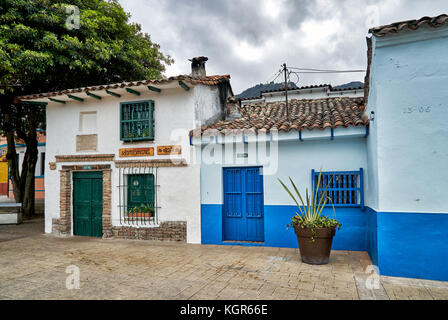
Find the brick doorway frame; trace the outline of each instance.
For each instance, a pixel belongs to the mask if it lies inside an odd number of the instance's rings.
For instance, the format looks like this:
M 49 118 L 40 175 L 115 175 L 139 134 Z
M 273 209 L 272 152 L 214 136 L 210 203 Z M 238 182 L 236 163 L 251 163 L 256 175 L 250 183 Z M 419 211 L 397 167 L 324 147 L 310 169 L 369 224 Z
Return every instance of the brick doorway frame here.
M 102 228 L 103 238 L 108 238 L 112 236 L 112 228 L 111 213 L 112 209 L 111 196 L 111 165 L 93 165 L 83 166 L 75 165 L 73 166 L 62 166 L 60 173 L 60 201 L 59 205 L 60 209 L 60 218 L 52 218 L 52 232 L 55 234 L 67 236 L 72 236 L 72 177 L 72 173 L 75 172 L 101 171 L 102 173 L 103 196 L 102 221 Z

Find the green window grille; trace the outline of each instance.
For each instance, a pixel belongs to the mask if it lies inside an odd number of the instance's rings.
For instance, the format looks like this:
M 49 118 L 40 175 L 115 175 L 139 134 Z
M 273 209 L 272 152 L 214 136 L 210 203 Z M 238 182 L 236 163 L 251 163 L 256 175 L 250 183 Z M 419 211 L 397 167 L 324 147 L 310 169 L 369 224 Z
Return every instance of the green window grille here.
M 128 176 L 128 207 L 139 207 L 143 205 L 150 205 L 154 207 L 154 174 L 132 174 Z
M 131 141 L 154 140 L 154 101 L 150 100 L 146 101 L 130 102 L 120 104 L 120 139 L 123 141 Z
M 120 219 L 120 223 L 135 225 L 158 225 L 157 186 L 157 168 L 149 167 L 131 167 L 127 168 L 119 168 L 119 197 Z

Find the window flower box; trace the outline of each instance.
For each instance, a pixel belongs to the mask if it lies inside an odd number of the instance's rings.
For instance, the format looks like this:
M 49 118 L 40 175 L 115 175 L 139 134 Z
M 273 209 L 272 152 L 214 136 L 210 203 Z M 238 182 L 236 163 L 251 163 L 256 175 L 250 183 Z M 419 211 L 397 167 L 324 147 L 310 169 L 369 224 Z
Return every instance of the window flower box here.
M 127 217 L 130 218 L 152 218 L 154 217 L 155 209 L 152 204 L 146 204 L 138 207 L 129 208 L 127 212 Z

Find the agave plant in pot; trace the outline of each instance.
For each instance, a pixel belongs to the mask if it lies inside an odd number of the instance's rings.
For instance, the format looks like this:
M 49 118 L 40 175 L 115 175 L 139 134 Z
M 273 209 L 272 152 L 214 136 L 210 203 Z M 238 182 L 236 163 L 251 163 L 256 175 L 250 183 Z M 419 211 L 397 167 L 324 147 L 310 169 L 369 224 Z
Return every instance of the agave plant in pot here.
M 327 189 L 331 181 L 331 179 L 324 185 L 321 172 L 319 173 L 317 185 L 313 180 L 311 195 L 306 187 L 305 201 L 291 178 L 289 179 L 296 195 L 296 197 L 287 186 L 279 179 L 278 180 L 297 205 L 298 211 L 296 215 L 292 217 L 290 226 L 294 228 L 297 238 L 302 261 L 308 264 L 321 265 L 329 262 L 333 238 L 336 232 L 336 229 L 340 229 L 341 225 L 338 221 L 323 214 L 323 210 L 329 201 L 333 201 L 327 196 Z

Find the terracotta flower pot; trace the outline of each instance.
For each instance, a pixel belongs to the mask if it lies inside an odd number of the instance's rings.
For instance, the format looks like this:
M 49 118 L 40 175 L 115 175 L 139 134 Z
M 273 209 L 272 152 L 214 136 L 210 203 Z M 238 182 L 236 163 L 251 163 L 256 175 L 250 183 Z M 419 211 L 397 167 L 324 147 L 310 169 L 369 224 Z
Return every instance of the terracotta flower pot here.
M 152 217 L 151 213 L 147 212 L 130 212 L 132 213 L 128 213 L 128 217 L 133 218 L 145 218 Z
M 304 263 L 316 265 L 328 264 L 331 251 L 332 243 L 336 230 L 336 228 L 303 228 L 299 226 L 294 226 L 296 237 L 297 235 L 298 242 L 301 258 Z M 312 230 L 315 230 L 314 234 Z M 313 239 L 315 240 L 313 243 Z

